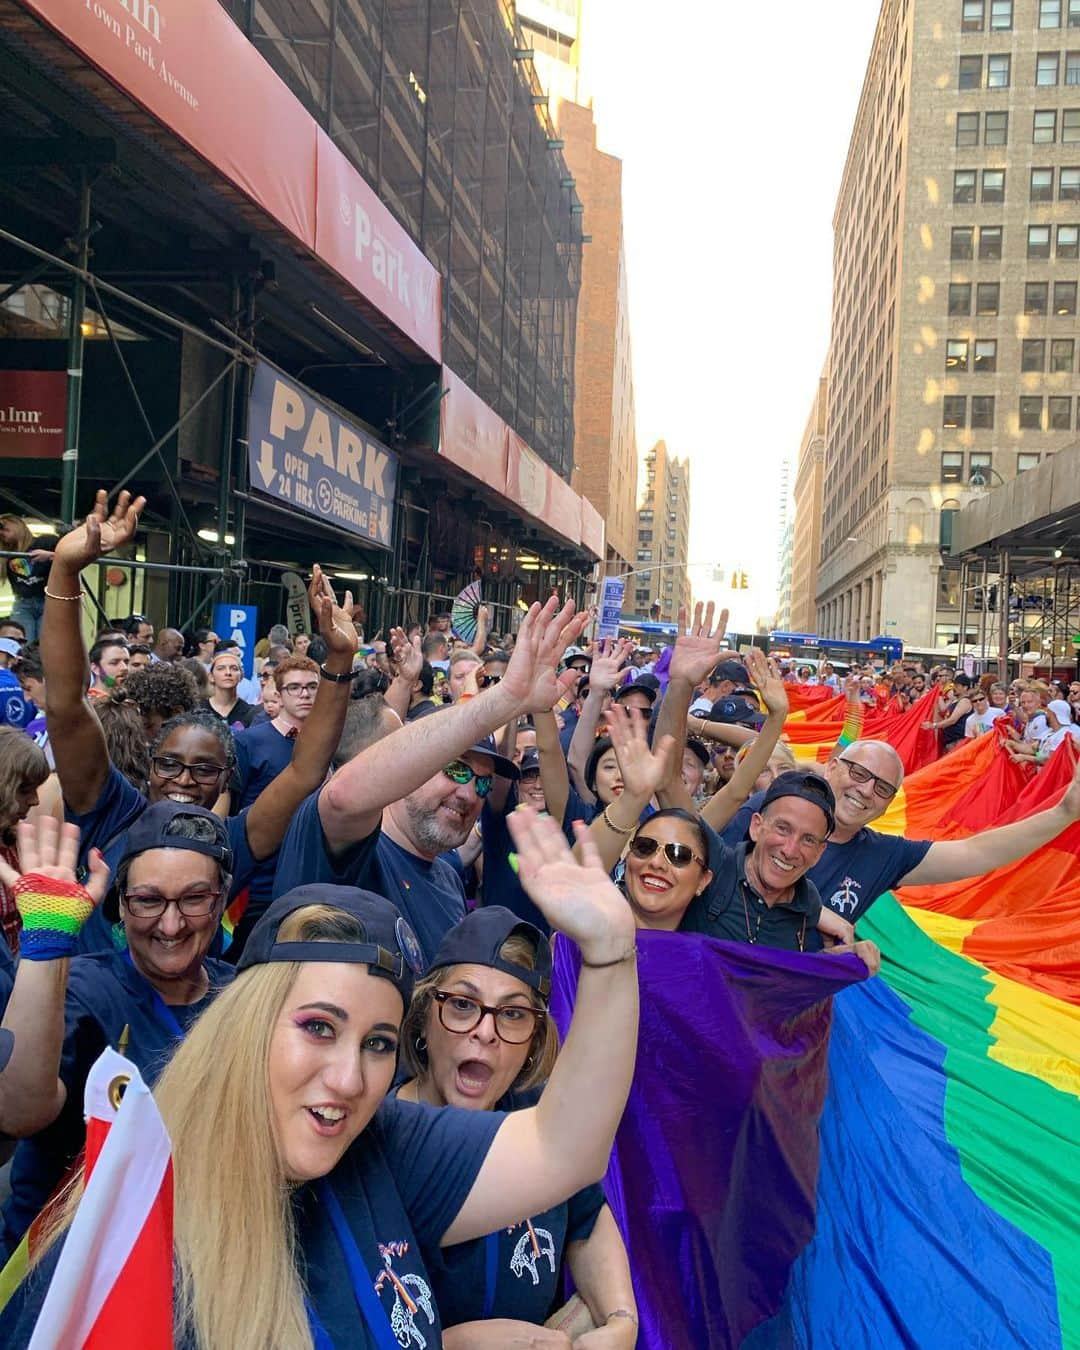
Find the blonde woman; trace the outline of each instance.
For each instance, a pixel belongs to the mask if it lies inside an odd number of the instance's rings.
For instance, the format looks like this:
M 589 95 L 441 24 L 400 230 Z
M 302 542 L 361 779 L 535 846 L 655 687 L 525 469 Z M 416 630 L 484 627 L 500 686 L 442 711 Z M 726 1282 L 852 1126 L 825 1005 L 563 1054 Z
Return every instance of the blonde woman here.
M 39 637 L 44 605 L 44 590 L 54 549 L 59 541 L 57 536 L 50 534 L 35 538 L 25 521 L 16 514 L 2 514 L 0 518 L 0 549 L 22 555 L 4 559 L 4 574 L 15 596 L 11 618 L 19 622 L 24 629 L 26 642 L 33 641 Z
M 547 1012 L 552 967 L 551 944 L 541 931 L 503 906 L 480 907 L 445 935 L 428 973 L 417 985 L 402 1030 L 402 1061 L 413 1076 L 399 1089 L 399 1099 L 480 1112 L 518 1109 L 535 1103 L 558 1058 L 558 1032 Z M 590 1329 L 573 1340 L 574 1350 L 632 1350 L 637 1338 L 637 1315 L 625 1246 L 599 1185 L 593 1184 L 548 1210 L 478 1240 L 432 1251 L 426 1258 L 444 1325 L 443 1350 L 497 1350 L 530 1345 L 561 1294 L 564 1260 L 588 1309 Z M 561 1334 L 551 1334 L 551 1350 L 571 1343 Z
M 294 1350 L 441 1345 L 441 1324 L 421 1249 L 469 1241 L 555 1205 L 603 1175 L 632 1077 L 638 1020 L 635 936 L 630 912 L 586 842 L 584 864 L 576 864 L 557 824 L 522 809 L 510 823 L 524 886 L 550 922 L 577 943 L 585 958 L 575 1015 L 559 1060 L 536 1107 L 504 1115 L 386 1102 L 419 951 L 415 936 L 390 901 L 354 888 L 314 885 L 291 890 L 272 905 L 251 935 L 235 980 L 196 1022 L 158 1082 L 155 1094 L 171 1138 L 175 1179 L 176 1344 L 184 1350 Z M 0 1342 L 13 1350 L 27 1345 L 55 1256 L 55 1246 L 0 1317 Z

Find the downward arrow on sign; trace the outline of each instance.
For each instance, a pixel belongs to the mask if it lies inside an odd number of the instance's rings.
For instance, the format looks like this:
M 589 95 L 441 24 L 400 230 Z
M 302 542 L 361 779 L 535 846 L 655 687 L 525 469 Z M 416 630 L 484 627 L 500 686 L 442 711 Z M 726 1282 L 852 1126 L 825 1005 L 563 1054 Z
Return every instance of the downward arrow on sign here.
M 276 475 L 276 470 L 274 464 L 273 443 L 262 439 L 260 449 L 260 454 L 257 464 L 264 486 L 268 489 L 272 486 Z

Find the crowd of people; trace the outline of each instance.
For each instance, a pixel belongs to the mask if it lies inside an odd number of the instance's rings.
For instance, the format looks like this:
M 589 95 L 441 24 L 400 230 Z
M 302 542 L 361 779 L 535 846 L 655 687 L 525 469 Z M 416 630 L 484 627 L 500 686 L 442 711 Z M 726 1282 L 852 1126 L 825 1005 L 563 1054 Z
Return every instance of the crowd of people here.
M 942 750 L 1003 725 L 1009 753 L 1038 765 L 1070 734 L 1080 686 L 1010 685 L 904 662 L 887 671 L 777 666 L 756 649 L 734 654 L 710 604 L 662 651 L 624 639 L 586 641 L 593 615 L 551 598 L 499 635 L 484 610 L 472 642 L 458 641 L 444 612 L 363 643 L 356 607 L 315 567 L 309 592 L 313 634 L 270 628 L 247 679 L 238 644 L 203 627 L 184 634 L 137 614 L 83 642 L 81 572 L 134 537 L 143 500 L 100 493 L 86 522 L 48 544 L 36 602 L 0 626 L 0 701 L 0 991 L 0 1134 L 14 1149 L 0 1227 L 0 1265 L 37 1229 L 32 1268 L 0 1314 L 3 1344 L 26 1346 L 82 1190 L 84 1082 L 106 1046 L 124 1053 L 153 1087 L 174 1148 L 177 1346 L 191 1347 L 428 1346 L 622 1350 L 638 1340 L 633 1270 L 600 1184 L 631 1083 L 637 1046 L 636 930 L 858 959 L 874 974 L 882 957 L 855 924 L 885 890 L 971 878 L 1029 854 L 1080 818 L 1080 773 L 1055 807 L 960 841 L 914 841 L 872 829 L 901 789 L 904 764 L 888 741 L 858 738 L 859 716 L 871 708 L 903 710 L 932 690 Z M 820 682 L 845 695 L 851 717 L 826 763 L 801 766 L 782 739 L 794 686 Z M 572 1023 L 563 1045 L 548 1010 L 554 964 L 569 950 L 581 964 Z

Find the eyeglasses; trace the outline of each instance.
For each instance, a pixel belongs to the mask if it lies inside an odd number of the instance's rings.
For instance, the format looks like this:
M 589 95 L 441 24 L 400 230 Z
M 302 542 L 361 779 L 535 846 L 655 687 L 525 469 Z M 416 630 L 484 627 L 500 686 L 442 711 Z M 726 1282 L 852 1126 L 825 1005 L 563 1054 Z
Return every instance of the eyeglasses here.
M 854 782 L 864 784 L 873 781 L 873 791 L 879 797 L 885 800 L 891 800 L 897 793 L 898 787 L 870 771 L 860 764 L 840 755 L 839 762 L 844 764 L 849 775 Z
M 317 692 L 319 687 L 318 682 L 301 684 L 297 683 L 291 683 L 283 686 L 281 692 L 290 696 L 296 697 L 302 694 L 314 696 Z
M 226 772 L 226 766 L 208 763 L 189 764 L 174 757 L 152 757 L 151 763 L 153 770 L 160 778 L 168 780 L 179 778 L 186 770 L 196 782 L 207 784 L 213 783 L 222 774 Z
M 543 1010 L 516 1004 L 494 1006 L 486 1005 L 466 995 L 443 990 L 433 990 L 433 997 L 439 1007 L 439 1019 L 444 1028 L 454 1034 L 466 1034 L 476 1028 L 488 1014 L 492 1016 L 496 1033 L 501 1040 L 509 1044 L 524 1044 L 530 1040 L 546 1016 Z
M 157 892 L 126 892 L 122 898 L 128 911 L 134 918 L 145 919 L 160 917 L 170 904 L 175 904 L 184 917 L 204 917 L 210 914 L 221 895 L 221 890 L 208 890 L 185 893 L 181 898 L 166 897 Z
M 493 785 L 493 774 L 479 774 L 463 761 L 455 761 L 443 768 L 443 773 L 456 784 L 464 785 L 473 780 L 477 797 L 484 799 L 490 792 Z
M 259 682 L 264 684 L 272 678 L 272 669 L 265 669 L 259 672 L 258 678 Z
M 687 867 L 692 861 L 704 866 L 704 860 L 697 855 L 689 845 L 673 842 L 664 843 L 652 837 L 638 835 L 630 842 L 629 851 L 635 858 L 645 860 L 653 857 L 658 850 L 662 849 L 667 860 L 675 867 L 681 869 Z

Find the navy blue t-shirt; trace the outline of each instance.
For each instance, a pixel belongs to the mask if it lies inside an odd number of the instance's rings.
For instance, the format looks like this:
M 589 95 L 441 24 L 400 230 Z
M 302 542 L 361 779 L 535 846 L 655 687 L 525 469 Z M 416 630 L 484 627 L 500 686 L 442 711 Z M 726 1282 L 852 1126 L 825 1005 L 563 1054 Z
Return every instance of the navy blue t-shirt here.
M 440 857 L 430 862 L 400 847 L 379 830 L 335 857 L 324 835 L 318 809 L 320 789 L 304 800 L 294 817 L 280 851 L 273 895 L 278 896 L 301 884 L 324 882 L 362 887 L 383 895 L 397 905 L 416 932 L 425 960 L 429 965 L 445 933 L 466 916 L 464 888 L 457 872 Z
M 111 764 L 98 801 L 86 813 L 76 814 L 65 804 L 65 819 L 79 827 L 81 834 L 78 864 L 81 878 L 87 873 L 89 850 L 99 848 L 114 877 L 121 854 L 124 833 L 150 804 L 147 796 L 137 789 Z M 225 824 L 233 857 L 233 895 L 246 886 L 256 866 L 248 841 L 246 809 L 238 815 L 227 818 Z M 80 933 L 77 951 L 81 954 L 108 951 L 123 951 L 126 946 L 122 924 L 110 924 L 98 906 Z
M 124 954 L 101 952 L 72 959 L 65 1002 L 65 1030 L 59 1073 L 68 1093 L 57 1120 L 38 1133 L 20 1141 L 11 1166 L 11 1195 L 3 1209 L 0 1237 L 0 1262 L 9 1256 L 85 1143 L 84 1090 L 89 1071 L 107 1045 L 120 1050 L 135 1064 L 150 1087 L 156 1081 L 176 1045 L 176 1033 L 161 1014 L 152 986 L 140 975 Z M 204 963 L 210 980 L 210 992 L 195 1004 L 170 1006 L 171 1013 L 184 1033 L 223 986 L 233 979 L 233 968 L 210 958 Z
M 486 800 L 481 815 L 481 827 L 483 842 L 483 906 L 504 906 L 525 922 L 532 924 L 545 934 L 550 934 L 550 925 L 525 892 L 509 859 L 516 850 L 507 825 L 508 816 L 518 807 L 517 788 L 511 787 L 503 810 L 497 810 Z
M 14 673 L 5 667 L 0 672 L 0 724 L 24 729 L 37 714 L 36 706 L 24 695 L 20 682 Z
M 234 736 L 238 785 L 237 799 L 240 809 L 251 805 L 265 788 L 291 763 L 296 741 L 279 732 L 269 719 L 240 731 Z
M 823 904 L 854 924 L 879 896 L 896 887 L 906 875 L 923 861 L 933 841 L 915 840 L 881 833 L 865 827 L 847 843 L 827 843 L 823 856 L 807 874 L 820 893 Z M 761 806 L 765 793 L 758 793 L 748 800 L 724 830 L 722 837 L 726 843 L 736 843 L 746 838 L 751 817 Z

